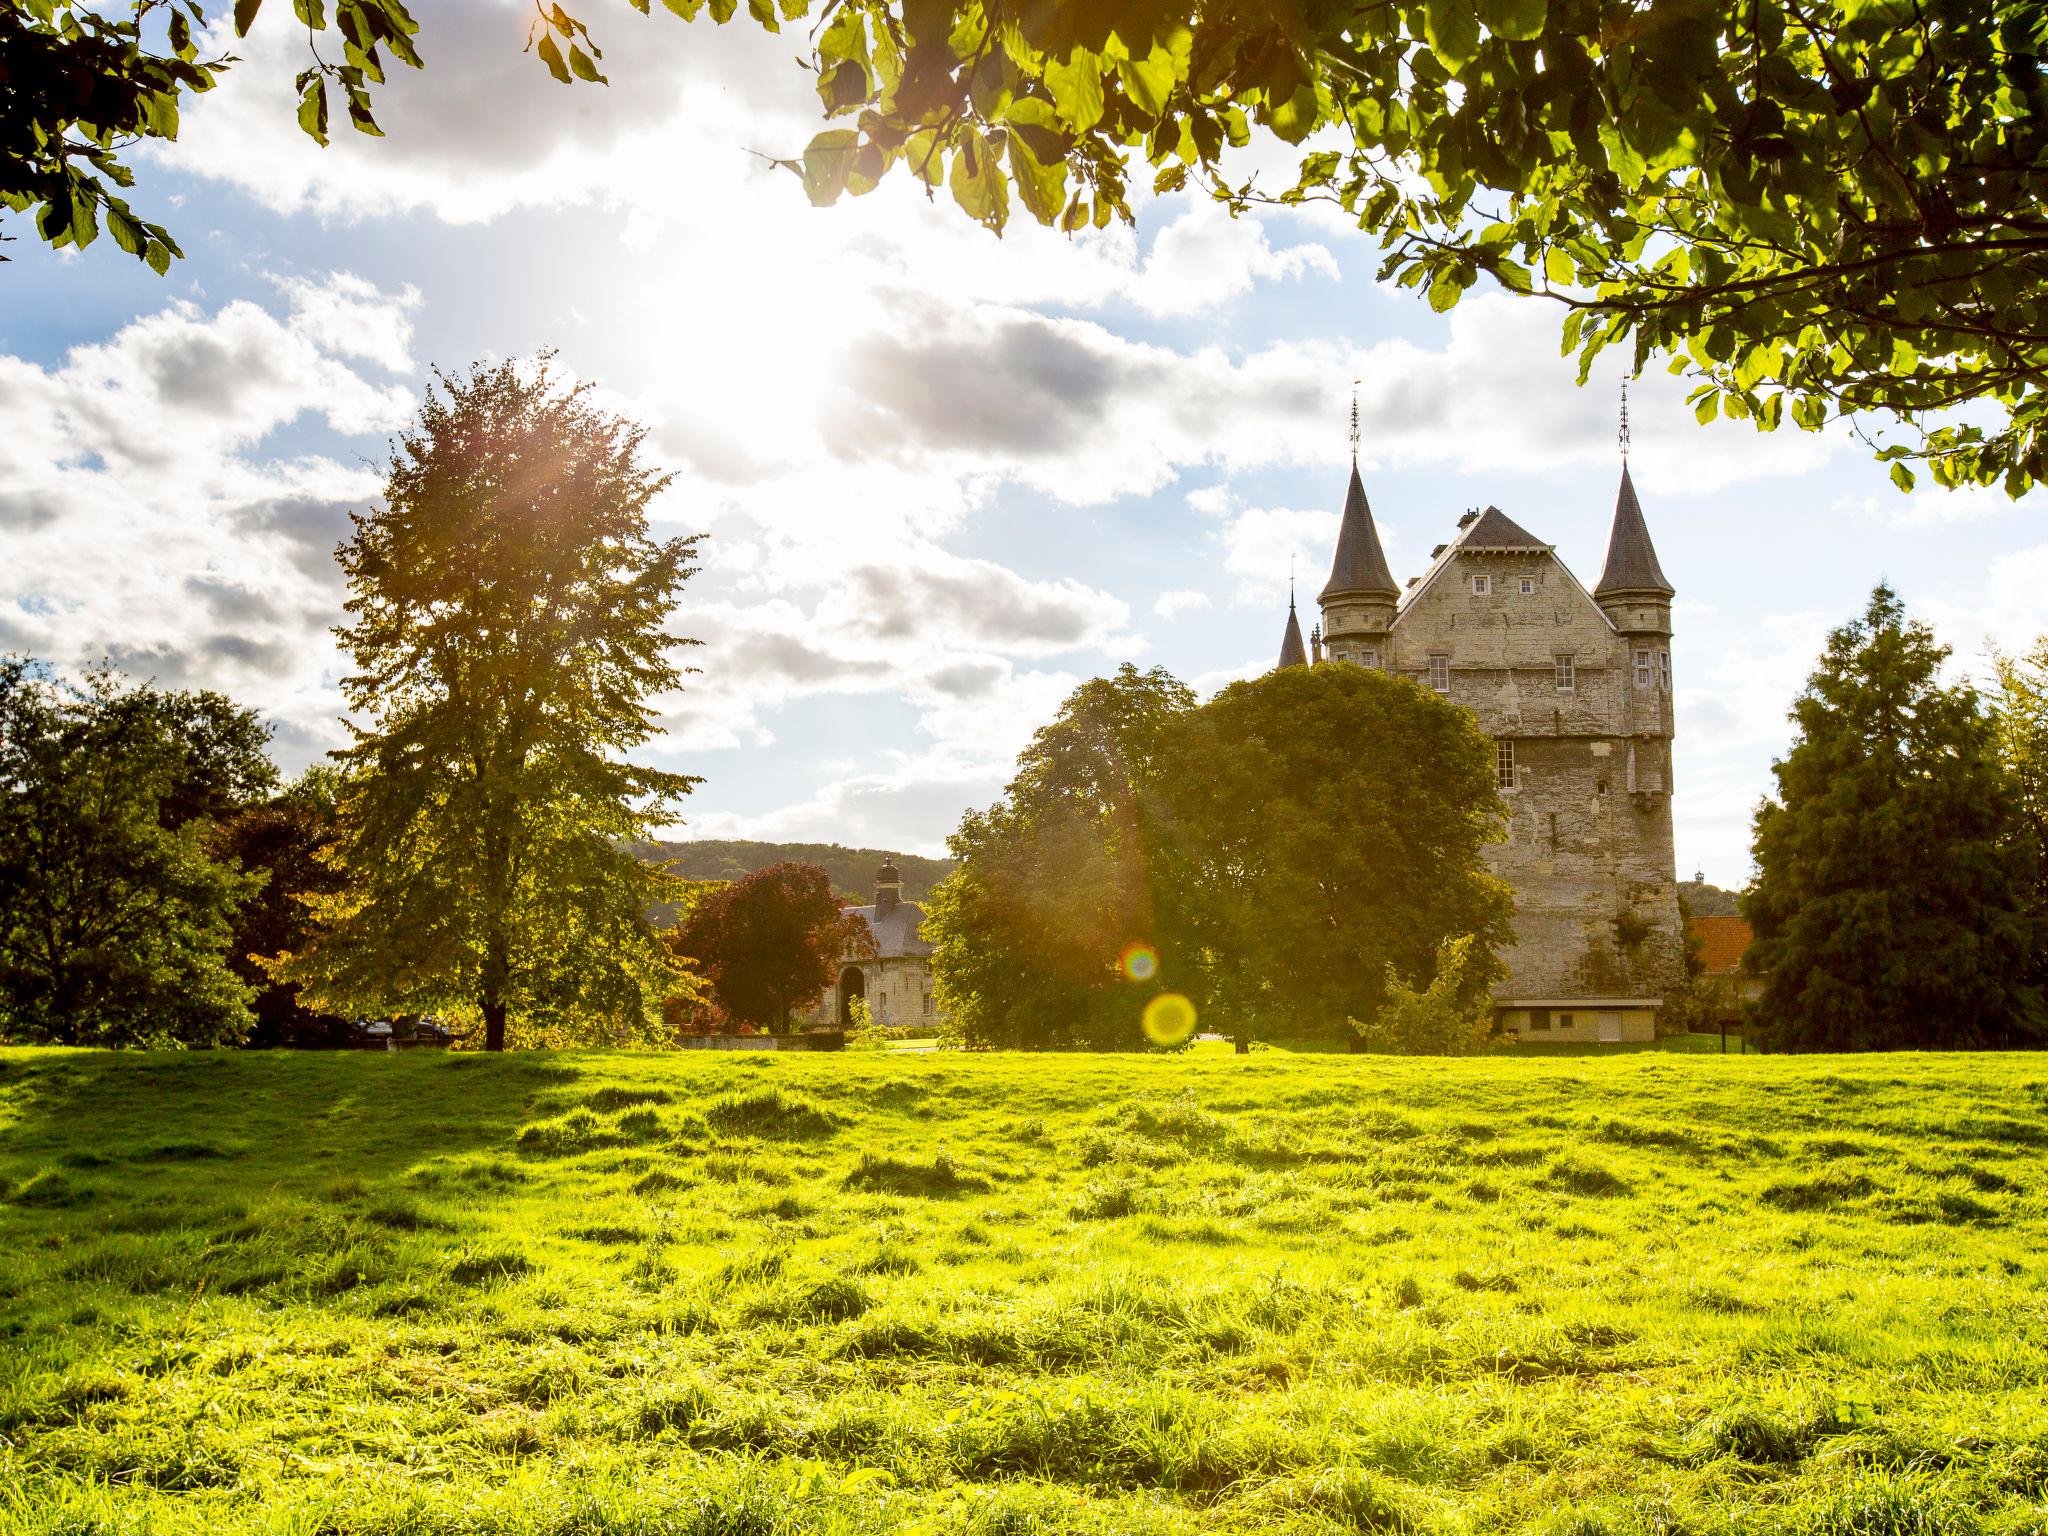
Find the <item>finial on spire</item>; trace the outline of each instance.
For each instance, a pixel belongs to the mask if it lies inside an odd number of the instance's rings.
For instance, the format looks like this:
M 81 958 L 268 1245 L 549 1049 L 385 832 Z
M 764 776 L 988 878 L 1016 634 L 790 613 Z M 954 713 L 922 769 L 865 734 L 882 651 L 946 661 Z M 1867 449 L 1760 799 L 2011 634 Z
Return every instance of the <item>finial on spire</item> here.
M 1357 462 L 1360 444 L 1360 425 L 1358 387 L 1361 381 L 1355 378 L 1353 382 L 1350 422 L 1350 444 L 1354 467 Z
M 1621 456 L 1624 466 L 1627 464 L 1630 446 L 1630 429 L 1628 411 L 1628 374 L 1624 373 L 1621 383 L 1619 433 L 1619 443 Z
M 1290 552 L 1289 573 L 1289 601 L 1290 611 L 1295 610 L 1295 553 Z

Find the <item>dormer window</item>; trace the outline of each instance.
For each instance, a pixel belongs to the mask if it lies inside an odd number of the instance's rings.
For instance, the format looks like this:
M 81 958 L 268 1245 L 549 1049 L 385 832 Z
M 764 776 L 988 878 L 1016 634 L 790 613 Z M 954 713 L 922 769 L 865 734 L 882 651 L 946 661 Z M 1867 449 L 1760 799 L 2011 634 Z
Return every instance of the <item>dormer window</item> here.
M 1484 574 L 1475 574 L 1470 577 L 1472 594 L 1481 596 L 1490 595 L 1491 589 L 1491 576 Z

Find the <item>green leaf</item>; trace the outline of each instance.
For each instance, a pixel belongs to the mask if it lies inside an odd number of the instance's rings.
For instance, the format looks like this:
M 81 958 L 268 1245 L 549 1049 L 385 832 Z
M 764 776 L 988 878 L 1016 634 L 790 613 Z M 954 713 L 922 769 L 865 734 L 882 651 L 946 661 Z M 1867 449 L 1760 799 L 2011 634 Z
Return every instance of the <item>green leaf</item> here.
M 234 13 L 234 27 L 237 36 L 246 36 L 263 0 L 235 0 Z
M 1911 492 L 1914 488 L 1916 482 L 1914 474 L 1903 462 L 1894 461 L 1890 470 L 1890 478 L 1902 491 Z
M 543 33 L 539 39 L 537 49 L 539 56 L 553 77 L 561 83 L 572 83 L 572 76 L 560 50 L 551 33 Z
M 1454 307 L 1461 297 L 1462 287 L 1453 268 L 1447 267 L 1439 271 L 1430 285 L 1427 296 L 1431 309 L 1441 314 Z
M 807 196 L 814 206 L 827 206 L 836 201 L 845 189 L 860 135 L 852 129 L 831 129 L 815 135 L 803 153 L 802 180 Z
M 303 131 L 324 147 L 328 144 L 328 114 L 324 79 L 316 76 L 306 87 L 298 105 L 297 120 Z
M 1546 251 L 1544 259 L 1544 268 L 1546 276 L 1553 284 L 1571 285 L 1576 279 L 1576 267 L 1570 256 L 1563 250 L 1554 247 Z
M 1480 35 L 1474 0 L 1427 0 L 1425 11 L 1425 37 L 1431 49 L 1454 75 L 1477 55 Z
M 1478 0 L 1477 17 L 1494 35 L 1513 40 L 1534 40 L 1542 35 L 1547 13 L 1547 0 Z
M 607 78 L 599 72 L 593 60 L 580 46 L 572 43 L 569 50 L 568 61 L 572 72 L 578 77 L 595 83 L 608 84 Z
M 1069 128 L 1077 134 L 1086 133 L 1102 120 L 1105 107 L 1102 66 L 1099 55 L 1077 47 L 1064 63 L 1048 59 L 1043 77 L 1059 112 Z
M 1154 47 L 1144 60 L 1117 60 L 1116 72 L 1126 94 L 1137 108 L 1149 118 L 1156 119 L 1164 113 L 1170 94 L 1176 82 L 1175 58 L 1164 48 Z
M 167 273 L 172 255 L 171 251 L 162 241 L 151 241 L 144 254 L 144 261 L 161 277 Z
M 140 224 L 127 210 L 116 204 L 109 203 L 106 220 L 108 231 L 119 247 L 130 255 L 141 256 L 147 248 L 148 242 L 147 236 Z
M 969 129 L 955 153 L 949 173 L 948 184 L 957 204 L 972 217 L 999 234 L 1007 222 L 1009 183 L 989 146 L 980 135 Z

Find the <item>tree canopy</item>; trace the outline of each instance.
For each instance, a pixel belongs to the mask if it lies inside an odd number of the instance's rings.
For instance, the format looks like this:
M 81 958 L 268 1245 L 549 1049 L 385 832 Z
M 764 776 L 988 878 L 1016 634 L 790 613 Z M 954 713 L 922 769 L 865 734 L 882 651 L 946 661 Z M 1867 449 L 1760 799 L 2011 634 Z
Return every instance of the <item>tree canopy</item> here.
M 1204 1029 L 1340 1037 L 1348 1015 L 1371 1019 L 1386 1002 L 1390 977 L 1427 988 L 1446 940 L 1461 939 L 1459 1001 L 1472 1006 L 1499 971 L 1493 950 L 1507 939 L 1511 895 L 1482 865 L 1482 847 L 1500 828 L 1491 747 L 1470 715 L 1410 681 L 1337 664 L 1287 668 L 1231 686 L 1205 705 L 1165 672 L 1131 668 L 1082 685 L 1028 747 L 1001 801 L 964 819 L 950 846 L 960 866 L 927 901 L 938 1001 L 971 1045 L 1138 1047 L 1145 1005 L 1165 992 L 1190 997 Z
M 593 406 L 586 386 L 562 387 L 542 359 L 439 376 L 414 428 L 396 446 L 382 507 L 354 515 L 354 534 L 340 550 L 353 622 L 339 633 L 358 670 L 343 681 L 344 696 L 363 722 L 343 758 L 336 859 L 346 888 L 318 902 L 319 929 L 280 969 L 320 1006 L 432 1011 L 459 1009 L 482 1018 L 487 1049 L 503 1049 L 515 1016 L 527 1041 L 642 1041 L 660 1032 L 660 1001 L 675 981 L 647 914 L 676 882 L 632 853 L 696 780 L 632 762 L 628 755 L 656 734 L 652 700 L 682 684 L 667 623 L 693 566 L 694 538 L 651 539 L 646 507 L 669 479 L 640 462 L 642 430 Z
M 104 670 L 72 688 L 42 678 L 22 660 L 0 659 L 0 1036 L 82 1045 L 190 1046 L 234 1043 L 250 1029 L 249 994 L 225 960 L 236 910 L 264 881 L 214 853 L 215 820 L 274 779 L 259 722 L 217 694 L 171 693 L 128 685 Z
M 834 982 L 841 957 L 874 951 L 867 925 L 857 916 L 843 913 L 825 869 L 815 865 L 785 860 L 703 894 L 669 936 L 670 947 L 683 963 L 703 976 L 719 1012 L 734 1023 L 770 1031 L 784 1028 L 794 1010 L 809 1005 Z
M 1778 795 L 1760 804 L 1755 819 L 1756 880 L 1741 900 L 1756 937 L 1746 960 L 1767 978 L 1756 1024 L 1769 1047 L 1796 1050 L 1927 1049 L 2010 1045 L 2039 1035 L 2042 999 L 2027 978 L 2038 940 L 2031 841 L 1998 751 L 1993 721 L 1972 687 L 1942 685 L 1938 670 L 1948 653 L 1887 587 L 1879 586 L 1861 617 L 1836 630 L 1791 712 L 1798 734 L 1785 757 L 1774 764 Z
M 1446 310 L 1481 280 L 1563 305 L 1563 345 L 1585 372 L 1607 346 L 1626 345 L 1635 369 L 1660 354 L 1693 379 L 1696 411 L 1817 429 L 1838 414 L 1906 424 L 1883 448 L 1903 486 L 1918 454 L 1941 483 L 1999 482 L 2018 495 L 2048 466 L 2048 289 L 2046 9 L 2035 0 L 1239 0 L 833 0 L 749 0 L 747 14 L 768 29 L 818 10 L 808 58 L 829 127 L 786 161 L 817 203 L 870 190 L 893 170 L 945 191 L 967 215 L 1000 232 L 1015 208 L 1069 231 L 1132 217 L 1134 176 L 1163 193 L 1194 184 L 1238 211 L 1257 203 L 1330 202 L 1382 243 L 1384 274 Z M 131 136 L 175 137 L 179 96 L 209 87 L 228 59 L 200 57 L 195 0 L 133 0 L 133 15 L 109 20 L 74 0 L 0 0 L 0 24 L 37 67 L 3 88 L 10 168 L 0 196 L 56 244 L 86 244 L 102 207 L 117 242 L 162 270 L 177 247 L 160 227 L 141 224 L 100 180 L 128 184 L 118 147 Z M 331 91 L 360 131 L 378 133 L 370 97 L 390 61 L 418 65 L 417 25 L 398 0 L 299 0 L 294 13 L 312 43 L 338 32 L 340 61 L 312 53 L 297 80 L 302 128 L 325 143 Z M 554 3 L 537 6 L 527 44 L 559 81 L 602 81 L 601 52 L 582 21 Z M 1228 151 L 1257 137 L 1301 149 L 1293 184 L 1262 186 L 1238 173 Z M 662 0 L 679 17 L 730 20 L 737 0 Z M 167 53 L 144 47 L 156 11 L 169 16 Z M 237 0 L 236 32 L 255 23 L 261 0 Z

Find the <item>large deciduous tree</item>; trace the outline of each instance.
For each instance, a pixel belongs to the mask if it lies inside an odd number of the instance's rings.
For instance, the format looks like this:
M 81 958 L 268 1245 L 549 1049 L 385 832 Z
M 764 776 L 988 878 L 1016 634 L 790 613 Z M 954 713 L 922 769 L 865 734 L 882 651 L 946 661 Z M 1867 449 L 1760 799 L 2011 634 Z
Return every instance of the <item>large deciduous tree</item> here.
M 1756 879 L 1741 904 L 1757 935 L 1746 960 L 1767 978 L 1757 1017 L 1761 1037 L 1771 1048 L 1816 1051 L 1999 1046 L 2039 1037 L 2042 1001 L 2026 975 L 2038 940 L 2030 849 L 2019 807 L 1998 756 L 1993 722 L 1972 687 L 1941 684 L 1938 671 L 1947 653 L 1886 586 L 1879 586 L 1862 617 L 1836 630 L 1791 712 L 1798 737 L 1774 770 L 1779 788 L 1755 813 Z
M 1081 686 L 1027 750 L 1002 801 L 964 819 L 950 846 L 960 865 L 929 900 L 938 1000 L 971 1045 L 1139 1047 L 1144 1004 L 1162 990 L 1190 995 L 1205 1026 L 1246 1034 L 1341 1035 L 1347 1016 L 1372 1018 L 1386 1001 L 1389 971 L 1421 987 L 1435 976 L 1439 946 L 1465 937 L 1461 1000 L 1474 1007 L 1499 969 L 1492 950 L 1507 938 L 1511 896 L 1483 867 L 1482 848 L 1500 826 L 1490 746 L 1469 716 L 1413 683 L 1351 666 L 1290 667 L 1228 688 L 1204 706 L 1166 673 L 1123 670 Z
M 1035 734 L 1001 800 L 985 811 L 968 813 L 948 843 L 958 867 L 927 897 L 924 936 L 934 944 L 934 998 L 967 1043 L 982 1048 L 1135 1047 L 1143 1043 L 1139 1019 L 1147 997 L 1169 987 L 1184 991 L 1194 970 L 1185 948 L 1169 938 L 1150 867 L 1171 734 L 1196 706 L 1192 692 L 1159 668 L 1143 673 L 1127 663 L 1112 677 L 1086 681 L 1065 701 L 1054 721 Z M 1160 957 L 1157 967 L 1134 979 L 1120 964 L 1127 952 Z
M 789 163 L 819 203 L 871 189 L 893 168 L 946 191 L 972 217 L 1000 231 L 1013 207 L 1070 230 L 1131 216 L 1134 167 L 1162 192 L 1197 183 L 1239 210 L 1257 201 L 1329 200 L 1383 242 L 1386 274 L 1448 309 L 1481 278 L 1565 305 L 1564 344 L 1587 366 L 1610 344 L 1666 355 L 1696 380 L 1696 409 L 1817 428 L 1835 413 L 1881 413 L 1908 426 L 1886 453 L 1927 455 L 1938 481 L 2002 481 L 2017 495 L 2048 467 L 2048 225 L 2039 212 L 2048 197 L 2048 12 L 2035 0 L 1410 0 L 1301 4 L 1289 0 L 759 0 L 746 10 L 766 27 L 817 10 L 809 61 L 830 127 Z M 174 247 L 164 230 L 138 223 L 92 173 L 126 184 L 116 150 L 126 135 L 174 136 L 179 95 L 208 86 L 226 59 L 201 57 L 192 0 L 132 0 L 133 16 L 55 0 L 3 0 L 11 47 L 39 62 L 0 87 L 12 165 L 0 195 L 60 244 L 89 240 L 101 204 L 118 242 L 162 269 Z M 296 10 L 313 43 L 329 24 L 341 35 L 337 61 L 311 50 L 299 80 L 301 126 L 325 142 L 330 86 L 360 130 L 376 132 L 370 97 L 388 59 L 416 65 L 415 24 L 398 0 L 345 0 Z M 559 81 L 600 80 L 597 47 L 577 17 L 552 4 L 537 9 L 528 42 Z M 1292 186 L 1236 180 L 1227 151 L 1256 137 L 1302 147 Z M 733 0 L 663 0 L 679 16 L 730 19 Z M 171 17 L 166 51 L 145 48 L 157 10 Z M 237 32 L 255 21 L 261 0 L 237 0 Z M 1962 420 L 1942 413 L 1969 400 L 1994 406 Z
M 670 935 L 670 947 L 683 963 L 706 978 L 713 1001 L 727 1018 L 739 1024 L 772 1031 L 783 1028 L 795 1010 L 808 1004 L 833 983 L 841 957 L 874 952 L 867 925 L 857 916 L 843 912 L 825 870 L 817 865 L 784 860 L 705 893 Z
M 641 462 L 642 430 L 593 406 L 586 386 L 564 387 L 541 359 L 443 375 L 393 456 L 383 507 L 359 514 L 340 555 L 351 593 L 342 639 L 358 669 L 342 686 L 360 721 L 345 752 L 336 861 L 348 879 L 343 893 L 318 903 L 319 930 L 279 971 L 322 1005 L 467 1012 L 481 1018 L 486 1049 L 504 1049 L 514 1020 L 527 1040 L 646 1041 L 660 1032 L 659 999 L 674 981 L 646 911 L 674 882 L 632 853 L 696 779 L 629 760 L 656 731 L 652 700 L 682 683 L 667 625 L 692 566 L 695 538 L 651 539 L 646 509 L 669 479 Z
M 1173 835 L 1166 848 L 1174 889 L 1203 972 L 1203 989 L 1217 1022 L 1295 1035 L 1342 1036 L 1346 1018 L 1373 1019 L 1387 1003 L 1389 974 L 1420 988 L 1431 983 L 1445 942 L 1473 938 L 1459 951 L 1458 1001 L 1476 1009 L 1502 971 L 1493 951 L 1509 939 L 1512 892 L 1485 868 L 1482 850 L 1505 830 L 1491 743 L 1470 713 L 1411 681 L 1361 666 L 1334 664 L 1286 667 L 1228 687 L 1193 715 L 1175 743 L 1168 786 Z
M 106 671 L 93 674 L 76 690 L 51 682 L 19 660 L 0 661 L 0 1036 L 81 1045 L 199 1046 L 237 1042 L 250 1028 L 249 994 L 225 960 L 235 911 L 263 882 L 212 854 L 217 819 L 273 781 L 260 723 L 222 697 L 127 686 Z

